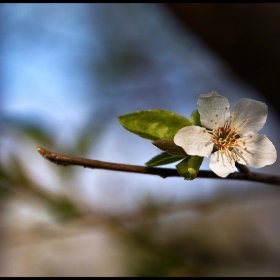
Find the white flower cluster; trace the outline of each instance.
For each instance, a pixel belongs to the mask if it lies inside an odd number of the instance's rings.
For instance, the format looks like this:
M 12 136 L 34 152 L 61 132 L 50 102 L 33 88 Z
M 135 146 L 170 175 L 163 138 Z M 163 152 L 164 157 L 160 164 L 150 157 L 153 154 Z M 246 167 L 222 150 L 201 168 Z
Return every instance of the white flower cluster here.
M 207 157 L 212 153 L 210 161 L 210 167 L 214 173 L 221 177 L 226 177 L 230 173 L 236 171 L 235 162 L 255 168 L 260 168 L 275 163 L 277 156 L 276 149 L 270 140 L 263 134 L 258 134 L 258 131 L 262 128 L 266 121 L 267 115 L 267 105 L 261 102 L 249 99 L 242 99 L 234 106 L 230 110 L 228 99 L 214 91 L 210 93 L 200 95 L 197 103 L 200 116 L 200 120 L 203 127 L 197 126 L 188 126 L 183 128 L 178 131 L 174 138 L 175 144 L 182 147 L 187 154 Z

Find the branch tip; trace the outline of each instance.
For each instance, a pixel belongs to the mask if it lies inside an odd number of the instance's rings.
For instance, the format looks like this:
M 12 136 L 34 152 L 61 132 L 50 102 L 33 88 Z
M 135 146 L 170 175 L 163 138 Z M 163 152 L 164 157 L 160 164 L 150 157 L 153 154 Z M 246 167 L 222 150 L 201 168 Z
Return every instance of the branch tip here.
M 45 155 L 46 151 L 47 150 L 42 149 L 44 148 L 38 147 L 36 149 L 43 157 Z

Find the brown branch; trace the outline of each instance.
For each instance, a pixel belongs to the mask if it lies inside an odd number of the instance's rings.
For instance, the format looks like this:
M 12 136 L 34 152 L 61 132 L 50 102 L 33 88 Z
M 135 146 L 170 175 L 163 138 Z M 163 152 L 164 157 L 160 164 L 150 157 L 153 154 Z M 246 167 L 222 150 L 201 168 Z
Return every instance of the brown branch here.
M 172 177 L 181 177 L 181 176 L 176 169 L 168 168 L 161 168 L 140 166 L 115 163 L 100 161 L 77 157 L 68 156 L 50 152 L 42 148 L 38 147 L 37 150 L 44 158 L 50 161 L 59 165 L 77 165 L 82 166 L 86 168 L 99 169 L 111 170 L 116 171 L 137 173 L 144 174 L 153 175 L 157 175 L 163 178 Z M 249 171 L 249 169 L 244 166 L 238 165 L 237 166 L 241 172 L 237 172 L 229 174 L 226 179 L 243 180 L 258 182 L 276 185 L 280 185 L 280 177 L 274 175 L 262 174 Z M 210 171 L 200 170 L 198 173 L 197 177 L 202 178 L 223 179 Z

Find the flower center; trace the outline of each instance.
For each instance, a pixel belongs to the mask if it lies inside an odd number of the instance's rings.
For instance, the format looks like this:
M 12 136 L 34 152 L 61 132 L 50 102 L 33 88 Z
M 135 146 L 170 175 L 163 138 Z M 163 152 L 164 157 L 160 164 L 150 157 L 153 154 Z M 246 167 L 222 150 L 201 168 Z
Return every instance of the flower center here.
M 233 147 L 237 145 L 237 140 L 239 137 L 239 136 L 234 129 L 226 126 L 222 126 L 224 127 L 218 127 L 217 129 L 213 129 L 211 135 L 212 133 L 211 139 L 217 149 L 221 150 L 222 152 L 227 150 L 231 150 Z
M 234 150 L 235 154 L 239 154 L 237 146 L 239 146 L 238 140 L 240 137 L 241 132 L 242 134 L 242 129 L 250 120 L 249 118 L 237 122 L 235 119 L 238 112 L 232 112 L 226 120 L 224 121 L 228 107 L 225 107 L 225 114 L 222 116 L 216 114 L 214 119 L 210 119 L 210 123 L 211 122 L 215 124 L 216 128 L 211 131 L 207 130 L 211 135 L 211 140 L 214 144 L 214 150 L 221 150 L 223 154 L 225 152 Z M 242 141 L 243 145 L 244 145 L 243 149 L 247 151 L 246 141 Z M 229 155 L 233 155 L 230 152 Z M 203 131 L 206 132 L 206 129 Z

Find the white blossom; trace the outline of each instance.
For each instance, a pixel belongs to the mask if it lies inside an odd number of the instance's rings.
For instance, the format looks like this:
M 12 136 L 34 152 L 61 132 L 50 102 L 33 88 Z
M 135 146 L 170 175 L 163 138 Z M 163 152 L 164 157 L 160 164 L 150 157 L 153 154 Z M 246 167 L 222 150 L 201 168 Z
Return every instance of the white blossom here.
M 200 116 L 200 120 L 203 127 L 197 126 L 188 126 L 183 128 L 178 131 L 174 138 L 175 144 L 182 147 L 187 154 L 207 157 L 212 153 L 210 161 L 210 167 L 214 173 L 221 177 L 226 177 L 230 173 L 236 171 L 235 162 L 255 168 L 258 168 L 275 163 L 277 156 L 276 149 L 270 140 L 263 134 L 258 134 L 258 131 L 262 128 L 266 121 L 267 115 L 267 105 L 261 102 L 249 99 L 241 99 L 231 110 L 227 98 L 219 95 L 214 91 L 210 93 L 200 95 L 197 103 Z

